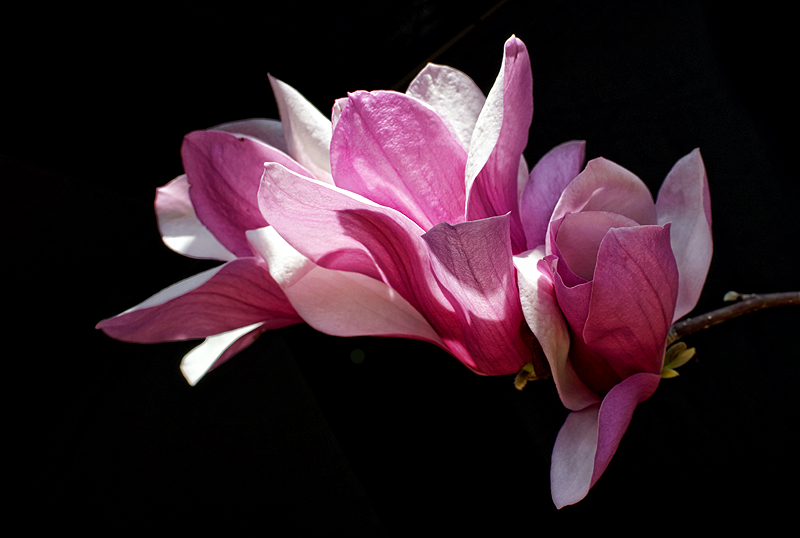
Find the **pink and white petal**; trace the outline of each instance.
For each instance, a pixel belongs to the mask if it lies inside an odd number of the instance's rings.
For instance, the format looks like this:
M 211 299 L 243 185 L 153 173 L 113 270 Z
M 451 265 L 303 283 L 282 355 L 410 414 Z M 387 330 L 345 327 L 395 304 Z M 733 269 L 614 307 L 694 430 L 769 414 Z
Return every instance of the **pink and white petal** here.
M 465 198 L 463 178 L 466 154 L 437 113 L 414 98 L 393 91 L 364 92 L 350 93 L 348 102 L 341 113 L 331 143 L 331 163 L 336 186 L 361 195 L 381 205 L 397 210 L 426 230 L 440 222 L 463 222 Z
M 637 222 L 620 214 L 601 211 L 585 211 L 564 216 L 557 231 L 556 242 L 561 262 L 565 262 L 572 273 L 587 281 L 593 280 L 597 257 L 601 242 L 611 228 L 617 228 L 638 226 Z
M 509 215 L 495 217 L 452 225 L 442 222 L 422 236 L 431 251 L 431 267 L 436 278 L 450 300 L 463 332 L 461 339 L 469 356 L 459 358 L 474 370 L 485 375 L 503 375 L 517 373 L 531 358 L 531 350 L 522 339 L 520 328 L 524 322 L 512 259 L 509 232 Z M 441 330 L 447 319 L 443 318 L 441 323 L 433 323 Z
M 656 210 L 659 224 L 671 223 L 671 243 L 678 267 L 679 275 L 679 291 L 673 322 L 690 312 L 697 303 L 707 275 L 713 251 L 710 199 L 707 177 L 703 161 L 697 148 L 676 163 L 667 176 L 659 192 L 656 204 Z
M 272 226 L 248 232 L 248 236 L 254 248 L 268 264 L 271 275 L 282 288 L 300 316 L 310 325 L 321 332 L 337 336 L 362 336 L 369 335 L 392 336 L 425 340 L 444 347 L 443 342 L 422 315 L 397 293 L 382 282 L 358 273 L 330 270 L 318 266 L 297 251 L 278 234 Z
M 258 322 L 251 325 L 216 335 L 207 337 L 201 344 L 186 354 L 182 360 L 180 367 L 182 374 L 189 384 L 193 386 L 207 373 L 219 366 L 254 342 L 256 338 L 266 330 L 263 323 Z
M 294 88 L 268 74 L 269 79 L 278 107 L 289 155 L 310 171 L 316 179 L 332 184 L 330 160 L 329 155 L 332 130 L 330 121 L 313 105 Z
M 285 153 L 289 153 L 284 134 L 283 128 L 280 121 L 272 119 L 255 118 L 224 123 L 207 129 L 245 135 L 259 140 Z
M 511 213 L 511 235 L 514 254 L 526 250 L 526 244 L 519 216 L 519 198 L 518 175 L 522 153 L 526 145 L 533 112 L 532 83 L 530 60 L 524 43 L 513 35 L 505 44 L 503 61 L 500 72 L 489 94 L 477 122 L 470 147 L 465 174 L 467 193 L 466 220 L 473 220 Z
M 601 243 L 593 281 L 590 307 L 583 333 L 583 340 L 592 350 L 601 355 L 622 379 L 641 371 L 661 373 L 666 336 L 672 321 L 678 289 L 678 270 L 670 245 L 670 225 L 611 229 Z
M 267 271 L 255 258 L 239 258 L 223 265 L 196 275 L 169 287 L 143 302 L 117 316 L 102 321 L 96 326 L 114 339 L 139 343 L 152 343 L 208 337 L 259 322 L 268 324 L 270 329 L 302 322 L 280 288 Z
M 193 207 L 199 219 L 228 250 L 240 257 L 252 256 L 245 234 L 246 230 L 262 227 L 267 224 L 258 210 L 256 196 L 263 171 L 264 162 L 277 162 L 296 172 L 311 177 L 311 173 L 282 152 L 254 138 L 218 131 L 196 131 L 186 135 L 182 148 L 182 155 L 188 181 L 191 186 L 189 191 Z
M 284 290 L 302 278 L 316 266 L 311 260 L 299 252 L 281 237 L 272 226 L 250 230 L 246 234 L 254 253 L 262 259 L 276 283 Z
M 185 174 L 176 178 L 166 185 L 156 190 L 155 209 L 159 229 L 164 243 L 172 250 L 188 257 L 203 259 L 214 259 L 224 261 L 230 261 L 236 257 L 221 244 L 199 220 L 196 215 L 189 196 L 189 185 Z
M 520 217 L 525 232 L 528 249 L 532 249 L 545 244 L 548 226 L 557 203 L 566 186 L 581 172 L 585 158 L 585 141 L 569 141 L 553 148 L 538 161 L 531 172 L 520 197 Z
M 570 334 L 564 317 L 558 304 L 549 272 L 543 273 L 537 266 L 544 257 L 544 249 L 542 245 L 535 249 L 513 257 L 517 272 L 521 304 L 525 319 L 542 348 L 548 360 L 561 401 L 568 409 L 575 410 L 582 409 L 594 403 L 599 403 L 600 398 L 585 385 L 576 374 L 568 358 L 570 346 Z
M 591 488 L 597 447 L 599 404 L 594 404 L 582 409 L 571 412 L 557 435 L 551 458 L 550 481 L 552 499 L 557 509 L 577 502 L 583 499 Z
M 602 158 L 597 158 L 588 162 L 584 170 L 571 182 L 565 188 L 553 212 L 551 220 L 555 220 L 568 214 L 583 211 L 605 211 L 621 214 L 643 225 L 655 224 L 657 220 L 655 208 L 649 189 L 635 174 L 614 163 Z
M 482 92 L 469 76 L 452 67 L 428 63 L 419 73 L 409 85 L 406 94 L 419 100 L 435 110 L 445 121 L 456 139 L 466 151 L 468 151 L 476 122 L 486 99 Z
M 421 312 L 443 308 L 447 304 L 431 272 L 427 246 L 421 238 L 424 231 L 409 219 L 393 209 L 384 207 L 351 192 L 300 176 L 277 164 L 267 163 L 258 197 L 260 209 L 279 235 L 295 249 L 318 265 L 329 269 L 356 272 L 384 282 L 395 290 Z
M 628 378 L 613 388 L 606 396 L 601 404 L 595 404 L 570 414 L 558 434 L 551 459 L 551 494 L 557 509 L 579 502 L 583 499 L 605 470 L 618 447 L 621 439 L 629 424 L 636 406 L 653 394 L 658 385 L 660 378 L 657 374 L 639 373 Z
M 383 336 L 418 339 L 430 342 L 445 348 L 444 344 L 435 331 L 422 315 L 395 291 L 382 282 L 358 273 L 331 270 L 315 265 L 307 274 L 284 290 L 289 300 L 306 323 L 321 332 L 336 336 Z

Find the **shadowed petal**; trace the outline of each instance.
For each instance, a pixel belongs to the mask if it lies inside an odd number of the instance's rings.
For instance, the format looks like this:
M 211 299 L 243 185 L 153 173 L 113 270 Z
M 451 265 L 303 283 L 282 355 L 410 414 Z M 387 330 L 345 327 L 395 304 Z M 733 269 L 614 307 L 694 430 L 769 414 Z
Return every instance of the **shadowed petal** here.
M 600 405 L 596 404 L 570 414 L 559 432 L 554 448 L 551 463 L 551 494 L 557 508 L 576 503 L 583 499 L 605 470 L 614 454 L 629 424 L 636 406 L 654 393 L 660 381 L 660 375 L 648 373 L 638 373 L 626 379 L 614 387 L 605 397 Z
M 671 325 L 678 288 L 678 276 L 676 263 L 670 247 L 670 225 L 660 225 L 611 229 L 601 244 L 592 289 L 591 301 L 582 340 L 593 350 L 601 355 L 621 378 L 643 371 L 657 373 L 661 372 L 666 336 Z M 576 363 L 576 370 L 581 371 Z
M 265 269 L 253 258 L 239 258 L 173 285 L 138 305 L 117 316 L 102 321 L 96 326 L 113 338 L 124 341 L 142 343 L 151 343 L 209 337 L 260 322 L 267 329 L 278 328 L 302 321 L 291 306 L 280 288 Z
M 557 230 L 556 243 L 561 260 L 567 264 L 571 272 L 586 281 L 593 279 L 598 252 L 602 241 L 610 228 L 617 228 L 638 226 L 635 221 L 619 214 L 600 211 L 586 211 L 565 216 Z
M 465 345 L 472 355 L 473 369 L 486 375 L 499 375 L 516 373 L 531 359 L 531 352 L 524 344 L 520 334 L 523 319 L 512 260 L 509 232 L 509 215 L 462 223 L 454 226 L 444 223 L 437 225 L 423 236 L 431 252 L 431 266 L 438 281 L 451 301 L 457 317 L 464 329 Z
M 223 246 L 198 219 L 193 209 L 189 194 L 189 185 L 185 174 L 176 178 L 165 186 L 158 188 L 155 201 L 155 209 L 159 229 L 164 243 L 174 251 L 188 257 L 203 259 L 214 259 L 224 261 L 235 259 L 234 255 Z
M 196 131 L 186 135 L 182 148 L 182 155 L 188 181 L 191 186 L 190 193 L 192 204 L 199 219 L 226 248 L 238 257 L 252 256 L 245 234 L 246 230 L 260 228 L 267 224 L 257 206 L 256 197 L 263 169 L 264 162 L 277 162 L 296 172 L 311 177 L 310 173 L 282 152 L 255 139 L 218 131 Z
M 525 251 L 525 240 L 519 215 L 519 170 L 522 153 L 526 145 L 533 112 L 532 83 L 530 60 L 524 44 L 513 35 L 505 44 L 505 52 L 500 72 L 489 94 L 476 124 L 470 147 L 466 170 L 467 204 L 466 219 L 473 220 L 511 213 L 511 232 L 513 252 Z
M 433 109 L 443 118 L 454 136 L 465 150 L 469 149 L 476 122 L 486 99 L 476 84 L 464 73 L 451 67 L 429 63 L 420 72 L 409 85 L 406 94 L 421 101 Z
M 278 107 L 289 155 L 311 172 L 316 179 L 332 184 L 330 160 L 329 155 L 331 136 L 331 123 L 325 116 L 294 88 L 268 74 L 269 79 Z
M 520 217 L 525 232 L 528 249 L 532 249 L 545 244 L 548 225 L 554 209 L 562 193 L 566 187 L 582 170 L 585 157 L 585 141 L 570 141 L 557 146 L 544 155 L 534 167 L 522 192 L 520 200 Z
M 705 169 L 699 150 L 696 149 L 676 163 L 661 186 L 656 203 L 656 209 L 659 224 L 671 223 L 671 243 L 678 267 L 680 285 L 673 322 L 690 312 L 696 304 L 702 290 L 710 264 L 713 250 L 711 223 L 710 197 Z
M 549 362 L 554 381 L 563 404 L 569 409 L 578 410 L 600 401 L 599 397 L 587 387 L 578 377 L 568 359 L 570 344 L 570 337 L 566 322 L 556 298 L 549 270 L 541 271 L 538 264 L 544 259 L 544 246 L 535 249 L 514 257 L 514 263 L 517 269 L 521 304 L 526 321 L 539 342 Z
M 361 195 L 383 206 L 396 209 L 426 230 L 440 222 L 461 222 L 464 217 L 465 193 L 463 180 L 466 152 L 453 137 L 440 117 L 431 109 L 412 97 L 394 92 L 358 92 L 351 94 L 338 120 L 331 144 L 331 159 L 334 179 L 336 186 Z

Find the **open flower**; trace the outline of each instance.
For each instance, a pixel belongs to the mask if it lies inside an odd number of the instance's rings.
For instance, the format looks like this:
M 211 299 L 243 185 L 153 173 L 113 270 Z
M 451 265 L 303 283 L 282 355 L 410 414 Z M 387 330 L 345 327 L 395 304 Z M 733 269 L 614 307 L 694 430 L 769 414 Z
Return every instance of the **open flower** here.
M 507 42 L 502 70 L 488 98 L 460 70 L 429 64 L 411 84 L 406 94 L 357 92 L 333 107 L 337 133 L 331 149 L 332 124 L 293 88 L 271 77 L 282 120 L 246 120 L 188 134 L 181 149 L 186 173 L 157 191 L 156 211 L 163 240 L 172 249 L 187 256 L 220 260 L 225 264 L 178 283 L 125 312 L 97 324 L 108 335 L 124 341 L 146 343 L 199 338 L 207 340 L 184 357 L 181 369 L 191 384 L 255 340 L 261 332 L 304 321 L 322 332 L 338 336 L 377 335 L 424 339 L 445 348 L 474 370 L 486 374 L 514 373 L 528 360 L 530 335 L 522 317 L 510 254 L 525 249 L 517 199 L 528 170 L 522 157 L 532 113 L 530 63 L 523 43 L 514 37 Z M 297 208 L 286 203 L 289 191 L 311 196 Z M 336 172 L 336 187 L 331 172 L 331 158 Z
M 386 334 L 429 341 L 448 351 L 477 373 L 492 375 L 515 373 L 531 359 L 530 336 L 522 315 L 512 255 L 526 248 L 517 199 L 528 170 L 522 158 L 532 114 L 532 83 L 529 58 L 523 43 L 514 36 L 505 43 L 502 68 L 487 98 L 464 73 L 445 66 L 429 65 L 412 82 L 406 94 L 387 91 L 353 93 L 335 103 L 330 155 L 333 185 L 313 179 L 278 163 L 267 163 L 258 195 L 259 210 L 280 238 L 317 267 L 346 272 L 386 285 L 426 321 L 413 332 Z M 341 334 L 318 312 L 310 312 L 295 296 L 294 272 L 288 270 L 281 280 L 286 295 L 306 322 L 330 334 Z
M 709 266 L 712 252 L 710 203 L 705 169 L 698 149 L 678 161 L 665 179 L 655 204 L 645 184 L 631 172 L 603 158 L 591 160 L 581 172 L 585 151 L 582 142 L 570 142 L 553 149 L 535 166 L 521 199 L 521 210 L 529 251 L 516 257 L 524 315 L 548 358 L 560 398 L 571 411 L 555 442 L 551 466 L 551 492 L 557 508 L 580 501 L 605 470 L 630 422 L 635 406 L 653 394 L 659 384 L 668 330 L 673 322 L 688 313 L 697 303 Z

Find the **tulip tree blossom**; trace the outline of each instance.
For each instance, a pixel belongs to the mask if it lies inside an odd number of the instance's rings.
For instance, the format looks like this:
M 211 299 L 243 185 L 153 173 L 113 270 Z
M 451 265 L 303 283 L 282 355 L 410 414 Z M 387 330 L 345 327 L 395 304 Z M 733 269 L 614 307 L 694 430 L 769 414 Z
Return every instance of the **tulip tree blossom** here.
M 557 508 L 580 501 L 603 473 L 629 424 L 636 405 L 653 394 L 661 378 L 667 334 L 672 323 L 689 312 L 697 302 L 708 271 L 712 250 L 710 202 L 705 169 L 698 149 L 679 160 L 666 177 L 655 203 L 643 181 L 627 170 L 603 158 L 590 160 L 583 171 L 584 143 L 570 142 L 553 149 L 535 166 L 521 196 L 521 217 L 529 250 L 515 257 L 523 308 L 527 320 L 547 356 L 561 401 L 571 412 L 557 437 L 551 463 L 551 492 Z
M 282 119 L 234 122 L 187 135 L 181 148 L 185 173 L 157 191 L 155 207 L 164 244 L 186 256 L 223 261 L 223 265 L 177 283 L 127 311 L 97 325 L 115 339 L 144 343 L 201 338 L 206 341 L 183 358 L 182 371 L 191 384 L 253 342 L 261 332 L 304 321 L 324 333 L 340 336 L 375 335 L 422 339 L 444 348 L 477 373 L 490 375 L 514 373 L 530 360 L 531 335 L 522 314 L 511 255 L 526 249 L 517 196 L 529 174 L 522 155 L 532 115 L 532 88 L 530 62 L 523 42 L 513 37 L 506 43 L 500 73 L 487 98 L 466 75 L 449 67 L 430 64 L 414 79 L 407 92 L 356 92 L 337 102 L 329 121 L 293 88 L 270 77 Z

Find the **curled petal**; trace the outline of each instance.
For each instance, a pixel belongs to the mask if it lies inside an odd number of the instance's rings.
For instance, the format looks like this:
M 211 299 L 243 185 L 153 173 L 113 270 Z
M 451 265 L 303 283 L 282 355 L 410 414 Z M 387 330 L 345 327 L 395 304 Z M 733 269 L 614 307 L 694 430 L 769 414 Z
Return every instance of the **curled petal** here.
M 591 301 L 582 339 L 592 350 L 601 355 L 622 379 L 638 372 L 660 373 L 663 361 L 666 335 L 672 322 L 678 288 L 678 276 L 676 263 L 670 247 L 670 225 L 611 229 L 601 244 L 592 289 Z M 579 374 L 585 379 L 584 375 L 576 363 Z
M 406 94 L 426 104 L 434 110 L 443 118 L 454 136 L 465 150 L 469 149 L 476 122 L 486 99 L 481 91 L 471 78 L 459 70 L 446 66 L 429 63 L 420 72 L 409 85 Z
M 331 136 L 331 122 L 316 108 L 296 90 L 287 84 L 269 75 L 269 79 L 278 107 L 289 155 L 311 172 L 316 179 L 332 184 L 330 160 L 329 156 Z
M 207 337 L 204 342 L 185 355 L 181 363 L 180 369 L 188 383 L 193 386 L 207 373 L 219 366 L 254 342 L 257 337 L 265 330 L 262 323 L 256 323 L 251 325 L 216 335 Z
M 578 410 L 600 401 L 599 397 L 582 382 L 575 372 L 568 358 L 570 346 L 570 337 L 568 327 L 557 300 L 549 271 L 543 265 L 544 271 L 538 267 L 544 256 L 544 246 L 513 257 L 517 270 L 521 304 L 525 319 L 541 346 L 548 360 L 556 387 L 563 404 L 569 409 Z
M 291 306 L 280 288 L 261 265 L 253 258 L 239 258 L 170 286 L 142 303 L 117 316 L 102 321 L 96 326 L 114 339 L 139 343 L 152 343 L 208 337 L 257 323 L 262 323 L 265 329 L 279 328 L 302 321 Z
M 509 215 L 456 224 L 455 226 L 442 223 L 429 230 L 423 237 L 431 252 L 431 265 L 434 275 L 451 301 L 457 318 L 463 327 L 466 348 L 472 359 L 467 365 L 477 372 L 490 375 L 516 374 L 530 359 L 531 353 L 522 340 L 520 330 L 523 320 L 512 260 L 509 232 Z
M 600 211 L 586 211 L 565 216 L 557 230 L 556 243 L 561 260 L 567 264 L 571 272 L 587 282 L 593 279 L 598 252 L 603 239 L 611 228 L 632 227 L 638 225 L 635 221 L 619 214 Z
M 376 91 L 352 93 L 338 120 L 331 144 L 331 162 L 336 186 L 364 196 L 383 206 L 396 209 L 426 230 L 440 222 L 463 222 L 465 199 L 463 177 L 467 154 L 453 137 L 440 117 L 432 110 L 415 99 L 396 92 Z
M 602 158 L 590 160 L 584 169 L 564 190 L 552 214 L 551 222 L 561 218 L 568 214 L 583 211 L 603 211 L 621 214 L 643 225 L 655 224 L 657 219 L 652 197 L 646 185 L 633 173 L 612 162 Z
M 264 162 L 277 162 L 301 174 L 312 176 L 309 172 L 282 152 L 254 138 L 218 131 L 196 131 L 186 135 L 182 148 L 182 155 L 190 190 L 191 201 L 198 218 L 223 245 L 236 256 L 243 257 L 252 256 L 245 234 L 247 230 L 266 226 L 267 222 L 262 217 L 256 202 L 256 196 L 263 171 Z
M 185 174 L 176 178 L 165 186 L 158 188 L 155 201 L 155 210 L 159 229 L 164 243 L 173 250 L 188 257 L 203 259 L 214 259 L 228 262 L 236 257 L 224 247 L 198 219 L 191 202 L 189 194 L 189 185 Z
M 526 250 L 525 241 L 519 214 L 519 198 L 518 175 L 522 153 L 526 145 L 533 112 L 532 89 L 532 79 L 530 61 L 525 45 L 517 38 L 512 36 L 505 44 L 505 52 L 500 72 L 489 94 L 476 124 L 470 147 L 466 170 L 467 206 L 466 220 L 473 220 L 511 213 L 511 234 L 514 253 Z
M 566 187 L 582 170 L 585 157 L 585 141 L 570 141 L 562 144 L 554 148 L 544 155 L 533 168 L 522 192 L 520 200 L 520 216 L 526 238 L 528 248 L 532 249 L 545 244 L 548 225 L 556 205 L 562 193 Z
M 558 434 L 551 459 L 551 494 L 557 508 L 576 503 L 583 499 L 605 470 L 618 447 L 621 439 L 627 429 L 636 406 L 654 393 L 660 380 L 660 375 L 648 373 L 638 373 L 626 379 L 611 389 L 600 404 L 595 404 L 570 414 Z
M 699 150 L 696 149 L 678 161 L 667 176 L 659 192 L 656 204 L 656 210 L 659 224 L 671 223 L 671 243 L 678 267 L 680 285 L 673 322 L 691 311 L 697 303 L 705 281 L 710 264 L 713 250 L 711 223 L 710 197 L 705 169 Z

